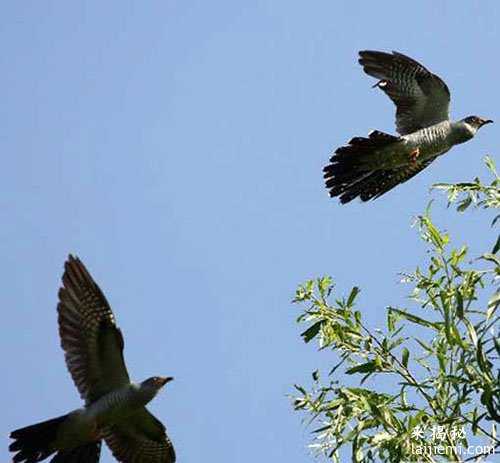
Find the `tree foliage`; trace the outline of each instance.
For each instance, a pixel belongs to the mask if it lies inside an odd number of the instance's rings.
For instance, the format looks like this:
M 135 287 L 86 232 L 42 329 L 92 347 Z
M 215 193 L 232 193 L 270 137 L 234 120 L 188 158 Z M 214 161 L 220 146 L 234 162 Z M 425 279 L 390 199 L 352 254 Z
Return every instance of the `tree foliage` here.
M 324 379 L 317 370 L 312 375 L 312 385 L 308 387 L 297 385 L 293 403 L 296 410 L 301 411 L 315 427 L 311 447 L 334 461 L 340 461 L 340 455 L 350 450 L 353 462 L 384 461 L 390 462 L 413 461 L 478 461 L 499 450 L 500 442 L 495 429 L 500 420 L 500 374 L 499 369 L 500 343 L 498 339 L 500 293 L 497 285 L 500 274 L 500 237 L 492 240 L 493 247 L 471 261 L 466 246 L 453 247 L 449 235 L 437 229 L 428 211 L 417 219 L 420 236 L 429 246 L 428 264 L 405 276 L 405 281 L 411 284 L 412 308 L 390 307 L 386 308 L 386 321 L 384 330 L 373 330 L 363 320 L 362 312 L 355 307 L 359 290 L 355 286 L 346 298 L 336 296 L 333 280 L 328 277 L 308 281 L 297 289 L 294 302 L 302 307 L 298 322 L 307 325 L 301 336 L 306 343 L 316 342 L 321 350 L 329 349 L 336 353 L 336 363 Z M 492 183 L 485 185 L 478 178 L 469 183 L 435 185 L 447 193 L 449 204 L 455 204 L 460 214 L 471 208 L 500 209 L 500 181 L 492 161 L 488 157 L 486 163 L 493 177 Z M 384 375 L 383 384 L 393 384 L 388 392 L 376 380 Z

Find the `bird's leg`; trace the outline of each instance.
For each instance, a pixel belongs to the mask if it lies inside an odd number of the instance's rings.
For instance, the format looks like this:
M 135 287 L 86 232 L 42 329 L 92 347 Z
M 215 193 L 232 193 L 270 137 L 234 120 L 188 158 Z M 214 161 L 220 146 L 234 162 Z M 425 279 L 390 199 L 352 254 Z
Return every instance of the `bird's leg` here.
M 416 164 L 418 158 L 420 153 L 420 149 L 418 148 L 417 148 L 410 152 L 409 157 L 412 164 Z

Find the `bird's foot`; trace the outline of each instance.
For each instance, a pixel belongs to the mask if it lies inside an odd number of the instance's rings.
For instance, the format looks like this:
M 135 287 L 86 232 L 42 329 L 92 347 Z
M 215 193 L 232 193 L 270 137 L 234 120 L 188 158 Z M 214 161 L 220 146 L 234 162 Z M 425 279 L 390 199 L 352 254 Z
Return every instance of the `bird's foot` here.
M 420 154 L 420 150 L 419 148 L 415 148 L 409 155 L 410 161 L 412 164 L 416 164 L 417 162 L 417 160 Z

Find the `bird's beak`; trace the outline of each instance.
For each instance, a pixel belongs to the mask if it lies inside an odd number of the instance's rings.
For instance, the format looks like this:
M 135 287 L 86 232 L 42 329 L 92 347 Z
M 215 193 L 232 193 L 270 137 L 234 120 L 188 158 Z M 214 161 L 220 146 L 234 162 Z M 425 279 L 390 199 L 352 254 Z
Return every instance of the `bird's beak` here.
M 161 377 L 160 379 L 160 383 L 162 387 L 167 383 L 173 380 L 175 378 L 171 377 Z
M 489 124 L 489 123 L 493 123 L 493 120 L 489 119 L 487 120 L 482 120 L 482 125 Z

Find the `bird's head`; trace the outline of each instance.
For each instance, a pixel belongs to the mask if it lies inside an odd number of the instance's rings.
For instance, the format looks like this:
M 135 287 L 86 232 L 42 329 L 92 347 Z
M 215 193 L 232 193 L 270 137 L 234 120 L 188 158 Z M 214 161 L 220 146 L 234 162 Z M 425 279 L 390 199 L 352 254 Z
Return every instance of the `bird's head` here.
M 173 377 L 166 377 L 154 376 L 147 379 L 140 384 L 140 388 L 149 395 L 151 395 L 151 398 L 155 396 L 159 391 L 162 388 L 169 382 L 173 380 Z
M 484 125 L 489 123 L 493 123 L 493 121 L 489 119 L 485 119 L 477 116 L 469 116 L 465 118 L 464 117 L 463 121 L 466 125 L 470 127 L 470 128 L 474 134 Z

